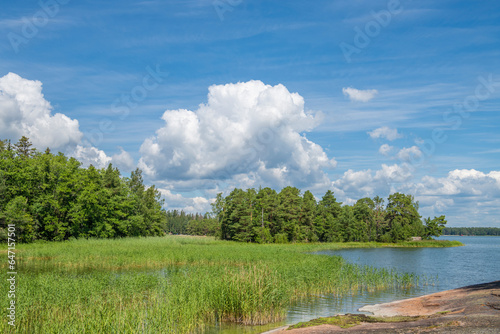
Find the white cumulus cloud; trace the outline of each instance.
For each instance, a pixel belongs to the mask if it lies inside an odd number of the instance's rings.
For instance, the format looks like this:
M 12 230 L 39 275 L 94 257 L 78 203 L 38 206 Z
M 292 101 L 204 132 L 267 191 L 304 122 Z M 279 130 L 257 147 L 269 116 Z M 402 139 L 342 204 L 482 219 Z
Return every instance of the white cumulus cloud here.
M 404 148 L 399 151 L 397 155 L 398 159 L 405 162 L 411 162 L 416 161 L 421 158 L 423 154 L 421 150 L 417 146 L 413 146 L 409 148 Z
M 111 161 L 122 173 L 122 175 L 123 175 L 130 172 L 135 168 L 135 164 L 134 160 L 131 155 L 122 148 L 120 146 L 120 153 L 118 153 L 112 156 Z
M 9 139 L 15 142 L 24 135 L 30 140 L 37 149 L 44 150 L 48 147 L 55 152 L 59 151 L 78 159 L 86 166 L 92 164 L 97 167 L 103 167 L 112 160 L 102 151 L 94 147 L 83 145 L 82 140 L 83 135 L 79 128 L 79 120 L 72 119 L 61 113 L 52 113 L 52 106 L 44 97 L 42 90 L 42 85 L 40 81 L 25 79 L 14 73 L 10 73 L 0 78 L 0 139 Z
M 42 83 L 39 81 L 27 80 L 14 73 L 10 73 L 0 78 L 0 132 L 4 138 L 17 139 L 24 135 L 28 137 L 36 147 L 42 150 L 48 147 L 55 150 L 64 150 L 69 146 L 74 146 L 81 141 L 82 135 L 79 129 L 79 124 L 77 120 L 71 119 L 65 115 L 60 113 L 52 114 L 52 107 L 49 102 L 45 100 L 42 91 Z
M 211 201 L 204 197 L 199 196 L 193 197 L 185 197 L 178 193 L 174 194 L 171 190 L 163 188 L 158 188 L 163 197 L 165 201 L 165 206 L 172 210 L 182 210 L 186 212 L 196 212 L 203 213 L 207 212 L 211 210 Z
M 373 99 L 378 93 L 378 91 L 374 89 L 368 90 L 359 90 L 351 87 L 347 87 L 342 89 L 344 95 L 348 97 L 351 101 L 356 102 L 367 102 Z
M 498 223 L 498 218 L 500 215 L 500 171 L 492 171 L 486 173 L 472 169 L 458 169 L 449 172 L 445 177 L 438 177 L 424 176 L 419 182 L 409 185 L 407 190 L 415 194 L 417 199 L 421 202 L 423 215 L 428 216 L 444 214 L 448 217 L 448 221 L 454 226 L 491 226 Z
M 359 199 L 363 197 L 373 197 L 377 195 L 384 196 L 396 191 L 399 187 L 399 185 L 407 182 L 411 179 L 412 175 L 411 171 L 406 164 L 398 165 L 399 164 L 390 165 L 382 164 L 380 169 L 376 171 L 368 170 L 355 171 L 351 170 L 346 171 L 342 177 L 332 182 L 332 185 L 336 193 L 340 194 L 342 197 Z
M 348 170 L 338 179 L 331 182 L 331 187 L 335 192 L 337 198 L 346 203 L 353 203 L 353 199 L 358 199 L 364 197 L 373 197 L 377 195 L 387 198 L 389 194 L 397 192 L 414 195 L 420 206 L 420 212 L 423 217 L 446 215 L 449 226 L 497 226 L 500 213 L 500 171 L 491 171 L 487 173 L 471 169 L 459 169 L 451 171 L 443 177 L 424 176 L 418 180 L 414 180 L 413 171 L 410 165 L 406 163 L 390 165 L 382 165 L 379 170 Z
M 500 171 L 492 171 L 489 173 L 485 173 L 472 169 L 471 170 L 463 169 L 450 171 L 446 177 L 438 178 L 428 176 L 423 178 L 421 182 L 415 185 L 417 193 L 423 195 L 449 195 L 472 196 L 487 196 L 490 198 L 496 197 L 500 198 Z
M 398 133 L 397 129 L 392 129 L 386 126 L 375 129 L 375 130 L 367 133 L 369 134 L 371 138 L 376 139 L 380 138 L 384 138 L 390 141 L 397 139 L 402 137 L 402 135 Z
M 337 161 L 328 157 L 321 146 L 307 139 L 304 133 L 313 129 L 318 123 L 318 117 L 304 110 L 304 100 L 298 93 L 291 93 L 281 84 L 274 86 L 266 85 L 260 81 L 251 81 L 242 83 L 209 86 L 208 102 L 194 111 L 183 109 L 165 111 L 162 117 L 165 125 L 156 131 L 156 135 L 145 140 L 140 148 L 141 156 L 138 166 L 154 179 L 179 180 L 199 180 L 200 184 L 209 180 L 222 180 L 231 184 L 236 180 L 246 185 L 261 184 L 281 186 L 292 183 L 298 186 L 327 181 L 323 168 L 334 168 Z
M 92 165 L 97 168 L 103 168 L 107 166 L 112 160 L 112 158 L 108 157 L 105 152 L 94 147 L 85 147 L 78 144 L 75 149 L 71 155 L 81 162 L 82 162 L 83 166 L 87 166 Z
M 379 153 L 385 156 L 389 156 L 390 154 L 394 149 L 394 147 L 387 144 L 382 144 L 379 149 Z

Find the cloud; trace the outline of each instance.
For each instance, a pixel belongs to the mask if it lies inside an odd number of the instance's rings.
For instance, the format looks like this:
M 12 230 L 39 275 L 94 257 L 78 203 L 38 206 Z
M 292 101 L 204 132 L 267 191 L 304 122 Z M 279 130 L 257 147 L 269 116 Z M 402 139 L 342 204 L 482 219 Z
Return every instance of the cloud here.
M 487 174 L 473 169 L 467 170 L 468 169 L 458 170 L 458 169 L 449 172 L 447 176 L 442 178 L 438 178 L 427 176 L 422 179 L 422 182 L 415 184 L 415 192 L 421 195 L 431 195 L 435 196 L 439 195 L 452 196 L 486 196 L 490 198 L 496 197 L 500 199 L 500 171 L 492 171 Z
M 402 161 L 406 162 L 417 161 L 414 159 L 419 159 L 423 154 L 421 150 L 417 146 L 413 146 L 409 148 L 404 148 L 399 151 L 397 155 L 397 158 Z
M 390 166 L 383 164 L 381 170 L 377 171 L 375 175 L 374 180 L 378 180 L 387 183 L 401 183 L 409 180 L 412 176 L 409 166 L 405 164 L 401 165 L 395 164 Z
M 371 138 L 376 139 L 380 138 L 384 138 L 390 141 L 397 139 L 402 137 L 402 135 L 398 133 L 397 129 L 392 129 L 386 126 L 375 129 L 375 130 L 367 133 L 369 134 Z
M 350 100 L 354 102 L 367 102 L 373 99 L 378 93 L 378 91 L 373 89 L 371 90 L 359 90 L 351 87 L 347 87 L 342 89 L 344 95 L 349 97 Z
M 379 149 L 379 153 L 385 156 L 389 156 L 390 154 L 394 149 L 394 147 L 387 144 L 382 144 Z
M 331 182 L 331 187 L 335 192 L 337 198 L 347 204 L 354 203 L 355 200 L 365 197 L 373 197 L 377 195 L 387 198 L 390 193 L 399 192 L 414 195 L 420 206 L 419 212 L 425 217 L 439 216 L 444 214 L 447 218 L 449 226 L 497 226 L 500 213 L 500 171 L 492 171 L 486 173 L 472 169 L 452 170 L 444 177 L 437 178 L 429 176 L 425 176 L 418 180 L 413 180 L 412 170 L 407 163 L 391 165 L 382 165 L 379 170 L 373 171 L 369 169 L 360 171 L 348 170 L 338 179 Z
M 111 161 L 121 172 L 122 174 L 131 172 L 135 167 L 136 164 L 135 164 L 134 160 L 131 155 L 122 148 L 120 146 L 120 153 L 112 156 Z
M 260 81 L 251 81 L 242 83 L 209 86 L 208 102 L 194 111 L 183 109 L 165 111 L 162 117 L 165 125 L 156 131 L 156 135 L 145 140 L 140 149 L 141 157 L 138 165 L 149 176 L 155 179 L 177 180 L 198 180 L 198 188 L 207 182 L 218 181 L 239 185 L 273 185 L 278 187 L 293 184 L 299 186 L 328 181 L 323 169 L 336 167 L 336 161 L 328 157 L 321 146 L 307 139 L 305 132 L 311 131 L 319 122 L 318 117 L 304 110 L 304 100 L 298 93 L 291 93 L 281 84 L 274 86 L 266 85 Z
M 45 100 L 42 91 L 42 83 L 38 81 L 27 80 L 14 73 L 10 73 L 0 78 L 0 133 L 10 139 L 17 139 L 24 135 L 28 137 L 33 143 L 35 147 L 42 150 L 48 147 L 54 150 L 64 150 L 69 146 L 75 147 L 81 140 L 82 134 L 79 129 L 79 124 L 77 120 L 71 119 L 65 115 L 60 113 L 52 114 L 52 107 L 49 102 Z
M 92 165 L 97 168 L 103 168 L 107 166 L 112 160 L 112 158 L 108 157 L 105 152 L 94 147 L 85 147 L 78 144 L 75 149 L 71 155 L 81 162 L 83 166 L 87 166 Z
M 25 79 L 14 73 L 10 73 L 0 78 L 0 139 L 9 139 L 16 142 L 23 135 L 28 137 L 35 147 L 41 151 L 48 147 L 53 151 L 59 151 L 79 159 L 86 166 L 92 164 L 97 167 L 103 167 L 112 160 L 102 151 L 87 145 L 82 145 L 83 135 L 79 128 L 79 120 L 72 119 L 61 113 L 52 113 L 52 106 L 44 97 L 42 93 L 42 83 L 38 81 Z
M 174 194 L 171 190 L 162 188 L 158 188 L 162 196 L 165 201 L 165 206 L 169 208 L 169 210 L 183 210 L 186 212 L 197 212 L 202 213 L 207 212 L 211 210 L 211 201 L 204 197 L 198 196 L 190 198 L 191 197 L 185 197 L 180 194 Z
M 435 216 L 443 214 L 447 215 L 450 213 L 450 209 L 455 205 L 455 201 L 450 198 L 441 198 L 434 196 L 422 196 L 418 195 L 417 199 L 422 210 L 421 210 L 424 217 L 427 216 Z
M 500 171 L 492 171 L 486 173 L 472 169 L 457 170 L 449 171 L 447 176 L 439 178 L 428 176 L 423 177 L 419 182 L 407 186 L 407 191 L 412 192 L 421 203 L 423 216 L 429 216 L 445 214 L 452 226 L 493 226 L 498 225 L 498 218 L 500 215 Z
M 399 184 L 404 183 L 410 180 L 412 176 L 411 171 L 406 164 L 398 165 L 399 164 L 390 165 L 382 164 L 380 169 L 374 172 L 370 169 L 366 170 L 356 171 L 350 169 L 344 173 L 342 177 L 332 182 L 332 186 L 338 194 L 342 197 L 359 199 L 365 197 L 373 197 L 377 195 L 385 196 L 393 192 L 397 191 Z

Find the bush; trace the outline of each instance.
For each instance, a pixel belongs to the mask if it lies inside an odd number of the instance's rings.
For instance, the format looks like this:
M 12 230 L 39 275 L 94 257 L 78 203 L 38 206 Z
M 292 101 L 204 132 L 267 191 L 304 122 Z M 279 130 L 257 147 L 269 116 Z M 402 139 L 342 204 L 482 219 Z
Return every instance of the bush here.
M 272 243 L 273 241 L 272 235 L 271 234 L 268 228 L 262 227 L 256 227 L 255 229 L 254 227 L 255 238 L 255 242 L 260 243 L 258 244 L 268 243 Z
M 276 234 L 274 238 L 274 243 L 283 244 L 288 243 L 288 237 L 286 233 L 278 233 L 280 234 Z

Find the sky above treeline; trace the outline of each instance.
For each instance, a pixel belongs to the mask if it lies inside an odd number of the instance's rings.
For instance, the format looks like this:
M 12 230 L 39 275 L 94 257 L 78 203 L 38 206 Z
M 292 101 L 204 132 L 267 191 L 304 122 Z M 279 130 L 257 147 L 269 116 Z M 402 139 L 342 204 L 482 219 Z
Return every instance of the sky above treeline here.
M 423 217 L 446 214 L 449 226 L 500 226 L 500 1 L 373 1 L 253 1 L 249 0 L 105 1 L 43 0 L 39 1 L 3 1 L 0 16 L 0 138 L 15 141 L 25 134 L 40 151 L 48 147 L 79 159 L 86 166 L 117 166 L 126 177 L 136 167 L 142 168 L 146 184 L 155 184 L 164 196 L 166 209 L 182 209 L 192 212 L 206 212 L 218 191 L 226 194 L 234 188 L 271 187 L 277 190 L 289 185 L 311 191 L 319 200 L 329 188 L 342 203 L 351 204 L 363 197 L 386 196 L 397 191 L 416 196 Z

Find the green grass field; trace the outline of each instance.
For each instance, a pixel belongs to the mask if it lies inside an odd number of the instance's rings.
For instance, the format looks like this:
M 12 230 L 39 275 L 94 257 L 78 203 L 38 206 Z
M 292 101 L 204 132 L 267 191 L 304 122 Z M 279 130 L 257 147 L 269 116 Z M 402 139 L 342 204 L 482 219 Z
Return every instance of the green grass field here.
M 284 319 L 287 309 L 292 301 L 303 296 L 326 293 L 343 294 L 367 290 L 394 288 L 408 288 L 418 284 L 418 277 L 406 274 L 348 264 L 339 257 L 309 254 L 313 251 L 351 247 L 381 247 L 385 246 L 414 247 L 419 246 L 432 247 L 457 246 L 451 242 L 418 242 L 389 245 L 370 243 L 261 245 L 221 241 L 203 237 L 168 236 L 168 237 L 134 238 L 110 240 L 78 240 L 63 242 L 20 244 L 16 251 L 17 265 L 16 300 L 16 328 L 11 328 L 5 316 L 0 325 L 1 333 L 189 333 L 221 321 L 229 321 L 244 324 L 263 324 Z M 2 292 L 0 300 L 4 311 L 8 304 L 7 294 Z M 1 267 L 5 277 L 7 270 L 7 260 Z M 1 280 L 5 292 L 8 288 L 6 279 Z M 6 259 L 6 250 L 1 250 Z

